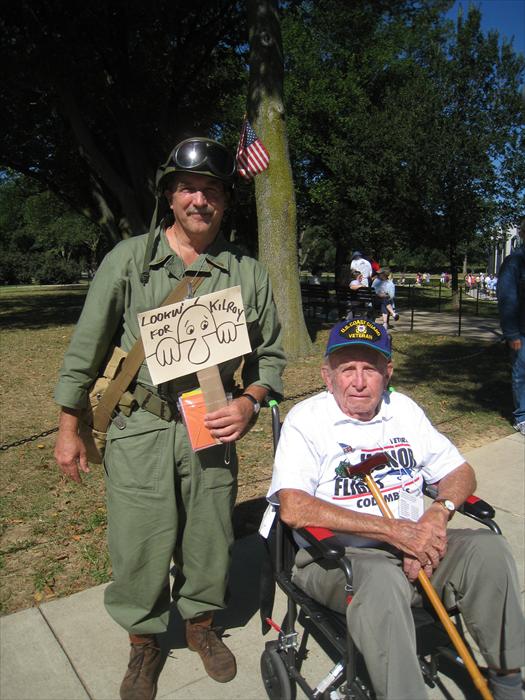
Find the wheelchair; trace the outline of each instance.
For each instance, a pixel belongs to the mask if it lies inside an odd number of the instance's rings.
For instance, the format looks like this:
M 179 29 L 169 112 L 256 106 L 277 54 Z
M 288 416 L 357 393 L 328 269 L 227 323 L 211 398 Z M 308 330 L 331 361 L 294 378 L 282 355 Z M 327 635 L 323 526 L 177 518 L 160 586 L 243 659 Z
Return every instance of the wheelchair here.
M 314 600 L 292 582 L 292 569 L 298 548 L 292 531 L 277 515 L 266 543 L 268 558 L 263 571 L 260 594 L 260 610 L 263 636 L 272 629 L 278 633 L 278 638 L 267 642 L 260 661 L 261 675 L 266 692 L 270 700 L 296 700 L 298 687 L 304 693 L 304 697 L 314 700 L 374 700 L 375 696 L 363 659 L 348 633 L 345 615 L 333 611 Z M 469 689 L 468 697 L 479 698 L 478 693 L 445 630 L 435 615 L 425 607 L 413 607 L 419 663 L 425 682 L 431 688 L 437 686 L 446 698 L 452 698 L 439 676 L 440 672 L 459 677 Z M 329 566 L 340 566 L 346 578 L 348 593 L 352 591 L 352 574 L 351 561 L 345 557 L 345 550 L 331 531 L 324 528 L 310 527 L 296 531 L 311 547 L 316 556 L 320 555 Z M 308 654 L 308 644 L 312 636 L 327 653 L 333 666 L 313 687 L 300 671 Z M 457 512 L 489 528 L 496 534 L 502 534 L 494 519 L 495 510 L 486 502 L 472 495 Z M 287 611 L 280 625 L 271 619 L 276 585 L 286 595 Z M 275 451 L 281 427 L 278 406 L 272 405 L 272 426 Z M 465 642 L 463 627 L 458 610 L 453 610 L 450 614 Z M 436 497 L 437 491 L 427 486 L 426 496 Z

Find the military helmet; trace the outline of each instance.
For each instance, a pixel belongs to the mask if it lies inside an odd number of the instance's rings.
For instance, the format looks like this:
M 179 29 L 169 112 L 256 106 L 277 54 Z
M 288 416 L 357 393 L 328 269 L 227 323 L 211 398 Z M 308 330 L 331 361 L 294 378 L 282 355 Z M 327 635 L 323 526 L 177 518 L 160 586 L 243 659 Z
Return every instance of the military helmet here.
M 156 184 L 157 192 L 161 192 L 166 181 L 165 178 L 170 174 L 178 172 L 189 172 L 208 176 L 216 178 L 231 186 L 233 182 L 236 170 L 236 165 L 234 157 L 227 148 L 218 142 L 204 137 L 187 138 L 175 146 L 165 163 L 158 168 L 156 176 Z

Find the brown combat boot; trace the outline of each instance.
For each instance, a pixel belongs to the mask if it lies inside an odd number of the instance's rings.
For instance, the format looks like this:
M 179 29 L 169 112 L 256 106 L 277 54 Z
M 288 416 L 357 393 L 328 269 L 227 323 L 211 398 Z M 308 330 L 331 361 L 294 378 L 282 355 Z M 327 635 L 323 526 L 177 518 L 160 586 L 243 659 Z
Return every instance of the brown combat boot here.
M 155 635 L 130 635 L 131 650 L 128 667 L 120 688 L 120 700 L 155 700 L 157 689 L 157 681 L 162 665 L 161 651 L 157 644 Z
M 217 634 L 217 629 L 212 627 L 213 618 L 211 614 L 207 614 L 186 621 L 186 638 L 189 649 L 198 653 L 202 660 L 206 671 L 211 678 L 222 683 L 231 681 L 236 676 L 236 663 L 234 655 L 225 645 Z

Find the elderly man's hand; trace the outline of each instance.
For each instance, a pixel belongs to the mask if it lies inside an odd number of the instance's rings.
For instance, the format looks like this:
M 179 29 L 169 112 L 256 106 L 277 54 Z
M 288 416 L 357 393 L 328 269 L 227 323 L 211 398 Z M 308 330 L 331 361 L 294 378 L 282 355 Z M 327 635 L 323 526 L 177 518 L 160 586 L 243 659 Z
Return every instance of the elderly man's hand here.
M 388 541 L 405 553 L 404 570 L 410 580 L 414 580 L 417 576 L 419 569 L 424 568 L 427 574 L 431 574 L 445 554 L 447 547 L 446 522 L 438 511 L 429 515 L 424 514 L 420 520 L 416 523 L 406 520 L 391 520 L 393 532 Z
M 412 581 L 416 579 L 420 569 L 423 569 L 427 576 L 431 576 L 441 560 L 445 556 L 447 549 L 447 539 L 446 528 L 449 516 L 443 508 L 439 507 L 429 507 L 417 523 L 428 523 L 435 533 L 440 533 L 439 546 L 436 550 L 439 558 L 437 560 L 430 557 L 426 563 L 413 556 L 406 554 L 403 561 L 403 569 L 408 578 Z

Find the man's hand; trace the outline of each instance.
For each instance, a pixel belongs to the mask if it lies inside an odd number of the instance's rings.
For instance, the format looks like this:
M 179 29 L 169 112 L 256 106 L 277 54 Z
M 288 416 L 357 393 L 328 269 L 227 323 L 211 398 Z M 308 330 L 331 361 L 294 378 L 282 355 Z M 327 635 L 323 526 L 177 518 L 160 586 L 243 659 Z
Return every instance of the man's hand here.
M 226 443 L 233 442 L 241 437 L 248 431 L 250 422 L 254 416 L 253 405 L 248 399 L 240 397 L 231 402 L 226 406 L 205 416 L 204 423 L 206 427 L 211 433 L 213 437 L 218 438 L 221 442 Z
M 89 473 L 90 470 L 88 464 L 85 445 L 78 434 L 78 421 L 77 412 L 63 407 L 59 422 L 59 429 L 54 452 L 55 459 L 62 473 L 76 482 L 81 483 L 82 479 L 79 472 Z
M 518 351 L 521 349 L 522 343 L 521 339 L 519 337 L 518 339 L 510 340 L 506 341 L 508 342 L 508 346 L 514 351 Z
M 411 581 L 416 580 L 420 570 L 423 569 L 426 575 L 430 577 L 447 551 L 447 542 L 446 527 L 448 520 L 448 514 L 441 506 L 435 507 L 430 506 L 425 512 L 418 522 L 418 524 L 425 523 L 429 523 L 433 531 L 440 533 L 439 546 L 436 550 L 438 554 L 437 561 L 430 556 L 426 562 L 421 562 L 418 558 L 406 553 L 403 560 L 403 569 L 407 577 Z
M 435 514 L 425 517 L 429 510 L 416 523 L 406 520 L 390 520 L 392 528 L 388 541 L 405 553 L 403 567 L 407 577 L 414 581 L 422 567 L 429 576 L 435 570 L 446 552 L 447 545 L 446 522 L 440 514 Z

